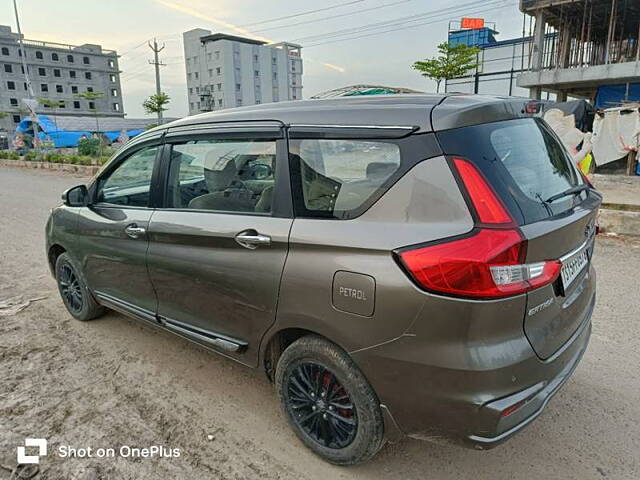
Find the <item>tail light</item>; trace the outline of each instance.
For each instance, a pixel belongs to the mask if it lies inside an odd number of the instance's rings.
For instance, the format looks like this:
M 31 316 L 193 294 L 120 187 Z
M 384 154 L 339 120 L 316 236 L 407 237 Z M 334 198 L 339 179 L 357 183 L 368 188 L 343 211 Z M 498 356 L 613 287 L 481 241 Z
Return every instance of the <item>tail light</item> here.
M 401 262 L 414 281 L 427 290 L 439 293 L 472 298 L 500 298 L 523 293 L 555 281 L 560 274 L 561 264 L 558 260 L 525 264 L 527 243 L 515 226 L 515 222 L 495 193 L 475 166 L 466 160 L 455 158 L 453 162 L 461 178 L 477 216 L 479 228 L 475 229 L 472 235 L 428 246 L 402 250 L 398 255 Z

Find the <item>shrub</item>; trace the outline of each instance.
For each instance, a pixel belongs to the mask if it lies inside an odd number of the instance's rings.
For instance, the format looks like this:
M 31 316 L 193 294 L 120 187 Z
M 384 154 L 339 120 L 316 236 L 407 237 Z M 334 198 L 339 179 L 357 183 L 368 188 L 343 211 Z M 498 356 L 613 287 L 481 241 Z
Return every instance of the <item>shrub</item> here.
M 35 151 L 30 151 L 24 155 L 23 159 L 26 161 L 31 161 L 29 162 L 37 161 L 39 160 L 38 155 Z
M 100 151 L 101 141 L 100 139 L 95 139 L 83 139 L 78 142 L 78 153 L 81 155 L 89 155 L 93 156 L 98 155 Z

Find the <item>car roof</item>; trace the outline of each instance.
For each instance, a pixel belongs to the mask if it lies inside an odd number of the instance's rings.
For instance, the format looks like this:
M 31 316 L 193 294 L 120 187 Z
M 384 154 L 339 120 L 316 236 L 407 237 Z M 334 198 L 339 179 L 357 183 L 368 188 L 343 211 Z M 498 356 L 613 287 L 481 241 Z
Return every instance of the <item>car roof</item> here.
M 430 132 L 474 124 L 513 118 L 524 116 L 524 105 L 531 100 L 523 98 L 460 94 L 399 94 L 392 95 L 356 96 L 292 101 L 262 104 L 204 113 L 183 118 L 161 126 L 154 130 L 206 124 L 245 122 L 276 122 L 289 126 L 295 125 L 316 126 L 405 126 L 415 127 L 414 132 Z

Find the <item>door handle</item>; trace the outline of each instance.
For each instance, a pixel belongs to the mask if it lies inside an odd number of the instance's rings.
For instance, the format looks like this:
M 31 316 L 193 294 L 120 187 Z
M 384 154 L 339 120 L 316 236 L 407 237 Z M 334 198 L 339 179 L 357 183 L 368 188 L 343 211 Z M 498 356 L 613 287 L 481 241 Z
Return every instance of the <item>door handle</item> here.
M 246 248 L 251 249 L 255 249 L 259 246 L 269 246 L 271 243 L 271 237 L 269 236 L 260 234 L 254 230 L 249 230 L 238 233 L 235 237 L 235 241 L 240 245 Z
M 127 235 L 132 238 L 135 239 L 145 235 L 146 231 L 146 229 L 142 227 L 138 227 L 135 223 L 127 226 L 124 230 Z

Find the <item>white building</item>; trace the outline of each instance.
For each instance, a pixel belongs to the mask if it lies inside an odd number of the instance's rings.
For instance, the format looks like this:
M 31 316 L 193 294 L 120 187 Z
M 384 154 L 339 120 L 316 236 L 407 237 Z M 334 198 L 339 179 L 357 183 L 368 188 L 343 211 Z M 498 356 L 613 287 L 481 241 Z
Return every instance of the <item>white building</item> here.
M 204 29 L 194 29 L 183 33 L 184 54 L 185 58 L 189 108 L 190 115 L 202 112 L 255 104 L 302 99 L 302 77 L 303 69 L 300 46 L 288 43 L 268 44 L 264 42 L 252 39 L 212 32 Z

